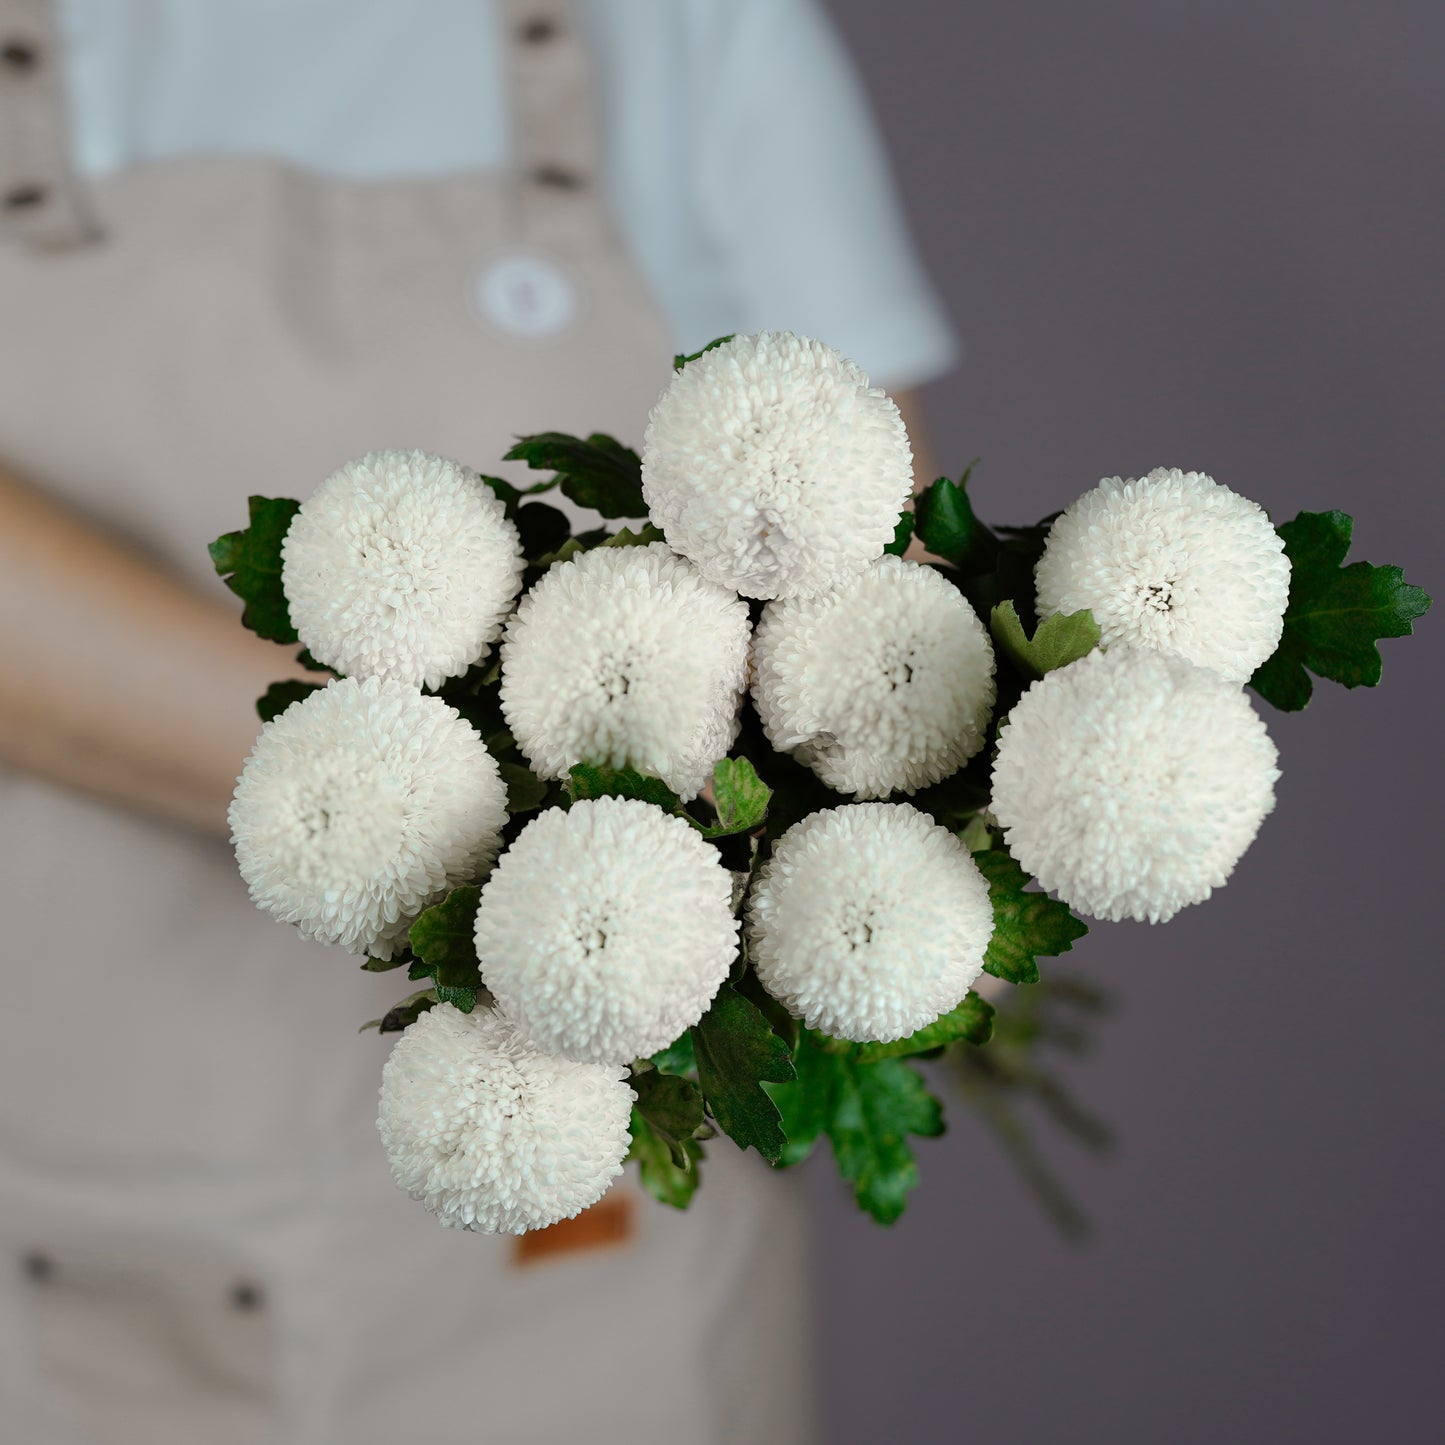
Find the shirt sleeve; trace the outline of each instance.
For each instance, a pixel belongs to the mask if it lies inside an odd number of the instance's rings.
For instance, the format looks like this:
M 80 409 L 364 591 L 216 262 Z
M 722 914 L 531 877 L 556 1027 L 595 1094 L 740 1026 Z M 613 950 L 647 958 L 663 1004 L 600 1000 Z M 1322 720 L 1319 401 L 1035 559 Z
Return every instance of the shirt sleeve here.
M 706 78 L 697 131 L 696 204 L 736 315 L 736 331 L 789 330 L 825 341 L 861 364 L 878 383 L 896 390 L 932 379 L 954 365 L 960 351 L 940 299 L 922 269 L 900 207 L 887 157 L 851 59 L 816 0 L 729 0 L 730 24 L 711 31 L 715 55 L 697 68 Z

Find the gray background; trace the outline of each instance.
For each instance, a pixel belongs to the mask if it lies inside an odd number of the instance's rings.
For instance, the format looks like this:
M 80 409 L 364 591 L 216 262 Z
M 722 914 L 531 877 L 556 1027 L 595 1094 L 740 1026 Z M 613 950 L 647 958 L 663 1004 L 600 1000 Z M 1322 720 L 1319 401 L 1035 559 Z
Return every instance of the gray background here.
M 830 1445 L 885 1441 L 1421 1441 L 1438 1439 L 1443 1204 L 1439 1027 L 1445 1019 L 1439 916 L 1438 673 L 1445 616 L 1429 615 L 1416 638 L 1384 643 L 1385 685 L 1375 693 L 1322 685 L 1305 714 L 1265 713 L 1283 756 L 1278 808 L 1227 889 L 1164 927 L 1098 925 L 1069 958 L 1113 991 L 1117 1010 L 1070 1079 L 1120 1136 L 1102 1163 L 1060 1142 L 1050 1152 L 1096 1222 L 1092 1245 L 1072 1248 L 1050 1230 L 976 1121 L 954 1109 L 949 1137 L 919 1148 L 925 1183 L 891 1233 L 856 1215 L 825 1160 L 810 1166 L 817 1203 L 825 1417 Z M 921 245 L 968 345 L 967 363 L 926 395 L 942 462 L 955 471 L 978 453 L 974 503 L 987 519 L 1031 522 L 1105 476 L 1170 465 L 1201 469 L 1265 505 L 1277 519 L 1336 506 L 1357 515 L 1355 558 L 1403 564 L 1409 580 L 1442 591 L 1442 90 L 1445 8 L 1433 3 L 968 0 L 957 6 L 830 0 L 878 110 Z

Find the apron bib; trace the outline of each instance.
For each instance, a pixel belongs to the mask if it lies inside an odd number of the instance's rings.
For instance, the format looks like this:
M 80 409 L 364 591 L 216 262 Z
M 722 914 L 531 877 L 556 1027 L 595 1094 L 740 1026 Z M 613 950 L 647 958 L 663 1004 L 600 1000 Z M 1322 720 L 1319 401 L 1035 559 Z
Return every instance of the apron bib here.
M 0 772 L 9 955 L 0 1042 L 0 1418 L 24 1445 L 450 1442 L 796 1441 L 807 1438 L 808 1332 L 801 1191 L 721 1139 L 709 1146 L 707 1186 L 685 1217 L 645 1199 L 629 1176 L 613 1188 L 632 1225 L 609 1249 L 520 1259 L 513 1242 L 446 1231 L 392 1185 L 374 1127 L 380 1067 L 391 1042 L 354 1031 L 405 992 L 395 975 L 363 975 L 349 956 L 301 940 L 250 905 L 228 849 L 11 772 Z M 56 34 L 48 0 L 0 0 L 0 464 L 211 589 L 206 542 L 239 524 L 248 492 L 303 497 L 343 461 L 373 449 L 422 447 L 491 471 L 516 432 L 605 430 L 635 442 L 669 373 L 670 339 L 600 200 L 588 57 L 567 7 L 502 4 L 515 157 L 508 171 L 359 185 L 252 158 L 146 164 L 87 186 L 71 174 Z

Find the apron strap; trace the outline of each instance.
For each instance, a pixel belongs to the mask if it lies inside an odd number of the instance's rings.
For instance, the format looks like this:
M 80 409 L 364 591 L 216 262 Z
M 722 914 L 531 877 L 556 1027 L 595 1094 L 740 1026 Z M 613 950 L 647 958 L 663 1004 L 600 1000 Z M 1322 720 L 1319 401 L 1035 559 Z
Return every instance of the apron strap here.
M 57 249 L 95 240 L 99 233 L 84 185 L 75 175 L 71 163 L 61 44 L 52 0 L 0 0 L 0 235 L 36 248 Z
M 567 253 L 581 243 L 591 247 L 611 236 L 612 228 L 601 186 L 598 123 L 592 84 L 592 60 L 571 0 L 497 0 L 512 125 L 512 172 L 518 241 L 534 242 Z

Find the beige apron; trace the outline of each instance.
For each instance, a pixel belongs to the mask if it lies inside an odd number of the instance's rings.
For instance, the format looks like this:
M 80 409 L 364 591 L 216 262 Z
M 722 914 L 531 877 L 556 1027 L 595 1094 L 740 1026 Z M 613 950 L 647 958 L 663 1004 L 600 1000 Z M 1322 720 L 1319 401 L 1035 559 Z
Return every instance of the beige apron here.
M 373 1128 L 380 1066 L 390 1042 L 355 1030 L 406 990 L 398 975 L 363 975 L 350 957 L 300 940 L 250 907 L 227 849 L 12 773 L 0 775 L 7 964 L 0 1006 L 0 1436 L 19 1445 L 479 1442 L 788 1442 L 807 1438 L 807 1328 L 799 1192 L 723 1140 L 712 1146 L 706 1189 L 686 1216 L 636 1196 L 632 1237 L 611 1248 L 517 1264 L 510 1242 L 446 1231 L 393 1187 Z M 635 440 L 669 371 L 670 341 L 599 200 L 587 57 L 566 6 L 503 5 L 516 158 L 511 171 L 414 182 L 348 184 L 259 159 L 185 161 L 141 167 L 87 187 L 70 175 L 53 19 L 47 0 L 0 0 L 0 462 L 210 588 L 205 542 L 239 523 L 247 492 L 304 496 L 341 461 L 374 448 L 423 446 L 490 470 L 516 431 L 605 429 Z

